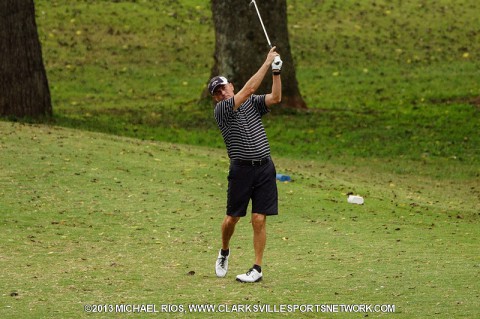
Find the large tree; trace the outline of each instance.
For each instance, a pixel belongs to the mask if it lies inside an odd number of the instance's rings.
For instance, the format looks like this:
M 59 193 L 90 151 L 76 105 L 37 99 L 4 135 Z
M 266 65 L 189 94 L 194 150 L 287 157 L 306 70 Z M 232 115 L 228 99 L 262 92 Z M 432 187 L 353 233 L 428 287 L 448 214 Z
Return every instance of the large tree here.
M 51 115 L 52 111 L 50 93 L 42 56 L 35 18 L 34 0 L 0 0 L 0 116 L 29 117 L 34 118 Z
M 255 73 L 263 62 L 268 52 L 269 48 L 254 6 L 249 5 L 250 0 L 211 0 L 216 42 L 214 55 L 215 61 L 211 75 L 225 75 L 234 84 L 237 89 L 241 88 L 248 79 Z M 306 105 L 299 91 L 289 43 L 287 24 L 287 13 L 286 0 L 259 0 L 256 1 L 269 37 L 273 45 L 275 45 L 284 63 L 282 71 L 282 85 L 283 85 L 281 106 L 295 108 L 306 108 Z M 271 77 L 266 77 L 258 92 L 266 92 L 271 86 L 272 81 Z

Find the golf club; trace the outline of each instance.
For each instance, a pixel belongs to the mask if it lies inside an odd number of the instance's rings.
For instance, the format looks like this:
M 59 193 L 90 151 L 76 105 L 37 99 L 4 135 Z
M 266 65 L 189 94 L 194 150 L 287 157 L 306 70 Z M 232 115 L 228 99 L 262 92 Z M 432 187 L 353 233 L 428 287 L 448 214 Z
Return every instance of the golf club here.
M 259 19 L 264 32 L 266 38 L 268 43 L 269 47 L 272 48 L 272 45 L 269 38 L 266 30 L 262 19 L 258 8 L 255 0 L 251 0 L 250 5 L 249 3 L 250 7 L 252 4 L 254 5 Z

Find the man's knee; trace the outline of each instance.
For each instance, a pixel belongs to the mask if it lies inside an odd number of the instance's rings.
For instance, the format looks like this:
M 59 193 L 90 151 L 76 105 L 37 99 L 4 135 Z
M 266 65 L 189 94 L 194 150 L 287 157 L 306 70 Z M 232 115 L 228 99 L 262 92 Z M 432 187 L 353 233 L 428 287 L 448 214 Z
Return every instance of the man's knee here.
M 254 213 L 252 215 L 252 226 L 256 229 L 261 229 L 265 227 L 266 221 L 266 215 L 262 214 Z
M 235 225 L 240 219 L 240 217 L 237 217 L 226 215 L 224 220 L 224 224 L 229 225 Z

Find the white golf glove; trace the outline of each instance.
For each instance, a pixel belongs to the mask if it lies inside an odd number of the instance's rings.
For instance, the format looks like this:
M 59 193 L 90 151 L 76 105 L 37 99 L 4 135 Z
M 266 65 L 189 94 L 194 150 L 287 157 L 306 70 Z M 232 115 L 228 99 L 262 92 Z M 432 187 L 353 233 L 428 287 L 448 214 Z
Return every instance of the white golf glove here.
M 273 73 L 280 73 L 283 63 L 283 62 L 280 57 L 281 56 L 276 56 L 272 64 L 272 69 Z

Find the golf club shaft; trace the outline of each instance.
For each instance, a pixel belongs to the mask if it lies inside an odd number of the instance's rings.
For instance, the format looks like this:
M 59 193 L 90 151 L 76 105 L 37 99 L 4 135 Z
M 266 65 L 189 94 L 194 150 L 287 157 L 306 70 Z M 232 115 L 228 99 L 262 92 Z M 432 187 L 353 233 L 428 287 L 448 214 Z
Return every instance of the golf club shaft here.
M 264 32 L 266 38 L 268 43 L 269 47 L 272 48 L 272 45 L 269 38 L 266 30 L 262 19 L 256 3 L 255 0 L 253 0 L 250 2 L 254 4 L 254 5 L 259 19 Z

